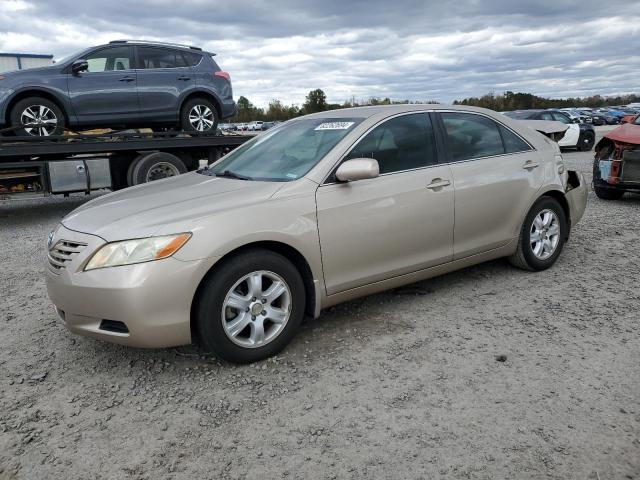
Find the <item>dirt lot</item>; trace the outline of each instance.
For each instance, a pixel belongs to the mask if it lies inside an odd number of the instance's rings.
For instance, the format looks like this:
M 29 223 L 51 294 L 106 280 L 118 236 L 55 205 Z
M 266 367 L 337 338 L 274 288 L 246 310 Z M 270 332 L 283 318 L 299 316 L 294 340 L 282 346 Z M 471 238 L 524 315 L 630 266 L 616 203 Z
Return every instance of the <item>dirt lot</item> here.
M 138 351 L 70 335 L 59 323 L 47 299 L 42 272 L 46 234 L 61 217 L 84 201 L 84 197 L 0 204 L 0 326 L 0 479 L 69 479 L 272 478 L 623 479 L 640 478 L 640 247 L 640 196 L 627 196 L 621 201 L 603 202 L 590 194 L 587 211 L 554 269 L 535 274 L 514 269 L 505 261 L 497 261 L 329 309 L 319 320 L 307 324 L 291 346 L 280 357 L 251 366 L 231 366 L 205 356 L 194 348 Z M 566 153 L 568 164 L 590 175 L 591 153 Z

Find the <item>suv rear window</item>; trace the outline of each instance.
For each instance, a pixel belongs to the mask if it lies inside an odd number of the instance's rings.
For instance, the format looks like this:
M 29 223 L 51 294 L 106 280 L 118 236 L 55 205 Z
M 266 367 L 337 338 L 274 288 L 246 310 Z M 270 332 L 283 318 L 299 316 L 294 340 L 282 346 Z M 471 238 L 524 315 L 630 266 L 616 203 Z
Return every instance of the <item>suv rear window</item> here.
M 169 68 L 177 68 L 191 66 L 188 59 L 183 55 L 182 51 L 163 48 L 141 46 L 143 47 L 138 47 L 138 56 L 141 69 Z M 193 62 L 193 58 L 189 61 Z

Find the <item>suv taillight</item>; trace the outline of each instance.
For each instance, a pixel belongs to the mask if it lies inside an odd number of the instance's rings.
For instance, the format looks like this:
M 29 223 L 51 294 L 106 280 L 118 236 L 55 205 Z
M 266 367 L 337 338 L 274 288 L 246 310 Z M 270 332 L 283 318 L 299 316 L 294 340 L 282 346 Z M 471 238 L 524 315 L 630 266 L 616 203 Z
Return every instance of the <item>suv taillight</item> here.
M 215 73 L 214 71 L 214 76 L 216 76 L 224 78 L 229 81 L 230 81 L 230 75 L 228 72 L 222 71 L 216 71 Z

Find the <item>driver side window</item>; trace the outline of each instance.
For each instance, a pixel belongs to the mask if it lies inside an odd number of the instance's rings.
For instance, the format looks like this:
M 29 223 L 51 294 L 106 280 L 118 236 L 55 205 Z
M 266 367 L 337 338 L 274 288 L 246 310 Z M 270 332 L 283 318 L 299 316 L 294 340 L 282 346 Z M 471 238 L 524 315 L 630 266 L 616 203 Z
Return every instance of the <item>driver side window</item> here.
M 345 160 L 357 158 L 372 158 L 378 161 L 381 174 L 403 171 L 432 165 L 437 163 L 433 130 L 429 115 L 425 112 L 400 116 L 390 119 L 372 130 L 357 144 L 345 158 Z
M 88 64 L 88 72 L 92 73 L 99 72 L 123 70 L 129 70 L 131 67 L 131 49 L 127 46 L 120 46 L 116 47 L 111 47 L 102 49 L 92 53 L 85 57 Z

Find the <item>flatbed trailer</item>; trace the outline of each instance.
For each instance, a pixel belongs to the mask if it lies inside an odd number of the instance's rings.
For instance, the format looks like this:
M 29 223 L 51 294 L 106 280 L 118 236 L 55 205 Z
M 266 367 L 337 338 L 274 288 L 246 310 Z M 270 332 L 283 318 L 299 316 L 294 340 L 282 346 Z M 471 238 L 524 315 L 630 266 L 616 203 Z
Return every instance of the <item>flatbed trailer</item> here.
M 100 189 L 110 189 L 115 190 L 198 169 L 202 162 L 211 163 L 251 138 L 243 135 L 220 135 L 188 134 L 180 132 L 150 133 L 125 131 L 119 132 L 41 137 L 0 137 L 0 200 L 46 196 L 52 194 L 66 195 L 76 192 L 88 193 Z

